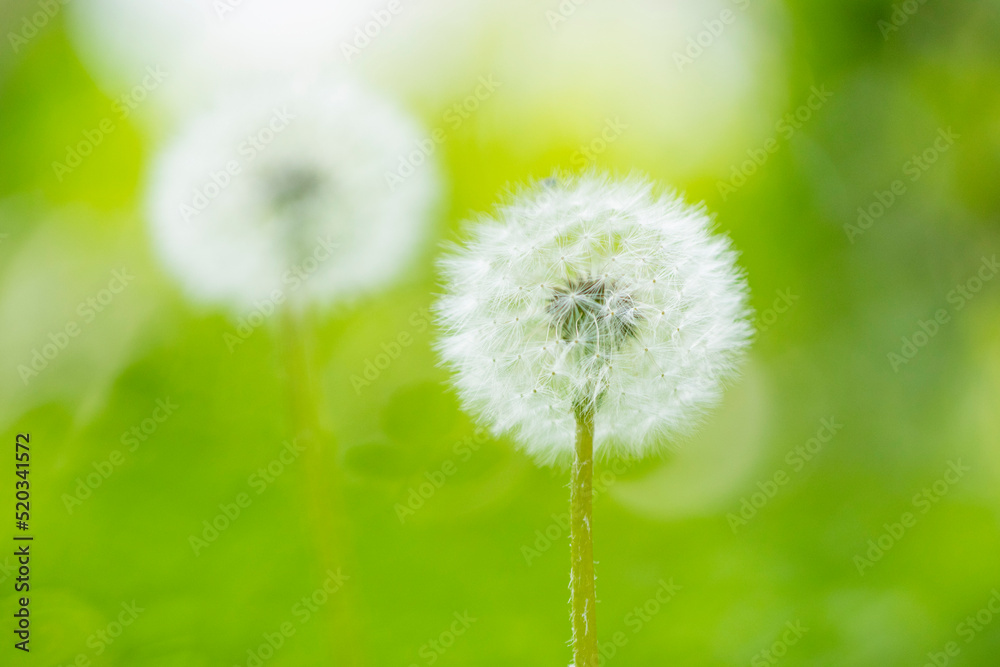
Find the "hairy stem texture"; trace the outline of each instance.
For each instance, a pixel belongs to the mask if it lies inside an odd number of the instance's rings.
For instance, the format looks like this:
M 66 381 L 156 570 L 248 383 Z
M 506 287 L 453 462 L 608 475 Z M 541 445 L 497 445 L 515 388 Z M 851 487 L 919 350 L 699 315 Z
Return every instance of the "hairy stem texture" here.
M 576 410 L 577 423 L 575 451 L 571 480 L 571 596 L 574 660 L 574 667 L 598 667 L 599 656 L 596 629 L 596 599 L 592 528 L 594 411 L 591 407 Z

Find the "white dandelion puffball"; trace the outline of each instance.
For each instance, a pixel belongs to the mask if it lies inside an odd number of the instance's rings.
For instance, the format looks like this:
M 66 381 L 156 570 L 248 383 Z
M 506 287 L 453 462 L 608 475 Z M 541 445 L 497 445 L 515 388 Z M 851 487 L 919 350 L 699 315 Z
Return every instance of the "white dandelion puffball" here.
M 454 372 L 457 389 L 465 407 L 491 425 L 497 434 L 510 433 L 528 451 L 546 462 L 564 458 L 573 453 L 577 411 L 594 411 L 596 452 L 613 448 L 632 457 L 649 452 L 663 437 L 686 433 L 720 397 L 724 381 L 733 375 L 752 334 L 747 286 L 727 237 L 712 234 L 712 221 L 703 209 L 689 206 L 674 196 L 654 194 L 652 183 L 634 177 L 620 182 L 594 173 L 577 177 L 548 179 L 519 192 L 492 217 L 483 217 L 472 227 L 469 241 L 442 261 L 445 291 L 437 306 L 444 333 L 438 347 L 445 362 Z
M 294 305 L 339 303 L 388 284 L 410 266 L 429 231 L 430 213 L 439 192 L 437 170 L 428 160 L 403 179 L 395 175 L 400 161 L 424 136 L 416 124 L 386 101 L 353 85 L 324 83 L 276 93 L 270 89 L 240 96 L 189 123 L 153 164 L 149 186 L 148 210 L 156 252 L 194 300 L 246 308 L 281 297 Z

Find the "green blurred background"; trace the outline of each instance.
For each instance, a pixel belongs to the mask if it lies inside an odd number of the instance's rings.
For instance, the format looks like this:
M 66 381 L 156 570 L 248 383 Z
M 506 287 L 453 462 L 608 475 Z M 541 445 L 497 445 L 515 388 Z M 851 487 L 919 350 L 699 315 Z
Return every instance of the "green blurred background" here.
M 435 152 L 448 191 L 418 267 L 395 290 L 325 315 L 317 327 L 326 416 L 336 440 L 318 471 L 298 457 L 259 494 L 250 476 L 276 459 L 291 436 L 278 332 L 264 326 L 231 354 L 222 338 L 235 324 L 227 314 L 193 307 L 153 259 L 144 216 L 145 167 L 191 101 L 208 98 L 212 80 L 185 87 L 198 67 L 167 62 L 168 83 L 125 119 L 115 101 L 163 51 L 141 51 L 151 40 L 128 15 L 72 0 L 23 43 L 10 39 L 42 5 L 14 0 L 0 6 L 5 43 L 0 52 L 0 422 L 11 453 L 16 432 L 31 432 L 33 501 L 32 652 L 0 646 L 0 664 L 71 665 L 81 654 L 95 665 L 156 666 L 254 665 L 250 656 L 286 621 L 297 630 L 263 665 L 338 665 L 330 602 L 303 622 L 295 606 L 325 582 L 320 504 L 334 501 L 308 491 L 309 474 L 331 481 L 340 470 L 357 554 L 348 579 L 371 665 L 568 665 L 568 544 L 555 516 L 567 510 L 567 471 L 538 467 L 509 443 L 483 436 L 457 405 L 431 349 L 435 253 L 470 213 L 488 209 L 508 185 L 563 169 L 640 170 L 706 204 L 741 251 L 759 318 L 759 335 L 743 376 L 700 433 L 652 461 L 603 461 L 595 512 L 600 636 L 611 665 L 1000 665 L 1000 573 L 1000 285 L 988 268 L 1000 245 L 1000 4 L 994 1 L 694 2 L 409 3 L 351 63 L 338 46 L 382 4 L 361 7 L 321 44 L 327 58 L 389 95 L 448 138 Z M 25 381 L 18 369 L 70 321 L 82 329 L 44 370 Z M 78 168 L 59 176 L 52 164 L 106 118 L 115 126 Z M 253 501 L 215 539 L 199 550 L 190 541 L 243 492 Z M 89 320 L 78 309 L 124 267 L 135 279 Z M 0 602 L 6 640 L 14 606 L 12 556 L 0 556 Z M 474 91 L 482 75 L 502 84 L 459 122 L 448 111 Z M 144 611 L 109 644 L 99 637 L 132 601 Z M 4 496 L 13 506 L 13 456 L 3 455 Z M 387 363 L 380 357 L 403 332 L 413 338 Z M 178 405 L 162 423 L 151 420 L 159 400 Z M 680 589 L 663 605 L 655 597 L 671 579 Z M 375 363 L 387 366 L 363 384 L 357 381 Z M 453 627 L 456 612 L 477 620 Z

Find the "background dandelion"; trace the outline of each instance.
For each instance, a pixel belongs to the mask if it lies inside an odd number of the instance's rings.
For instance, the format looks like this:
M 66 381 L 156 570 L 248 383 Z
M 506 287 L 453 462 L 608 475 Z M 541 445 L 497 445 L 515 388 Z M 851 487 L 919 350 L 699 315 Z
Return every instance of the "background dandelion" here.
M 300 3 L 236 3 L 220 23 L 213 0 L 131 2 L 10 0 L 0 4 L 0 375 L 0 419 L 7 444 L 24 430 L 40 443 L 32 480 L 35 539 L 32 665 L 102 664 L 144 667 L 246 665 L 285 620 L 296 630 L 266 663 L 268 667 L 330 664 L 332 596 L 306 618 L 291 611 L 326 581 L 307 504 L 308 474 L 343 474 L 347 498 L 342 514 L 357 525 L 357 565 L 341 592 L 356 588 L 371 623 L 368 645 L 374 665 L 566 665 L 566 478 L 561 468 L 540 466 L 508 436 L 494 437 L 463 410 L 434 349 L 430 310 L 440 286 L 435 260 L 440 240 L 455 238 L 471 211 L 489 211 L 506 185 L 562 170 L 640 171 L 705 203 L 737 247 L 750 285 L 757 334 L 746 364 L 704 424 L 657 456 L 629 459 L 610 441 L 594 465 L 601 618 L 597 633 L 609 665 L 748 665 L 770 650 L 792 622 L 808 628 L 781 664 L 922 665 L 957 641 L 961 665 L 993 667 L 1000 650 L 1000 626 L 995 619 L 966 643 L 955 628 L 987 605 L 997 584 L 1000 447 L 998 432 L 1000 283 L 990 278 L 956 311 L 948 293 L 966 285 L 1000 245 L 998 16 L 995 2 L 919 3 L 915 14 L 898 15 L 899 0 L 743 2 L 694 0 L 407 2 L 350 63 L 340 47 L 389 3 L 314 3 L 325 14 L 348 13 L 334 25 Z M 280 327 L 260 326 L 230 353 L 227 342 L 248 310 L 195 301 L 150 246 L 147 167 L 192 113 L 214 109 L 264 68 L 287 81 L 304 68 L 357 78 L 415 116 L 449 193 L 412 263 L 394 282 L 318 319 L 312 339 L 338 459 L 296 459 L 259 494 L 247 481 L 277 460 L 290 433 L 285 382 L 274 376 L 283 341 Z M 861 575 L 853 561 L 907 510 L 919 523 Z M 242 492 L 253 502 L 197 556 L 188 542 Z M 972 469 L 924 514 L 912 502 L 958 460 Z M 944 307 L 951 320 L 896 371 L 888 360 Z M 133 600 L 146 611 L 98 656 L 89 644 Z M 123 268 L 136 278 L 90 319 L 88 305 Z M 0 553 L 0 610 L 14 610 L 9 563 Z M 86 481 L 118 450 L 125 461 L 93 488 Z M 157 400 L 181 406 L 148 435 Z M 702 53 L 681 71 L 674 59 L 700 40 Z M 942 153 L 932 145 L 949 128 L 959 137 Z M 143 85 L 149 67 L 167 74 L 151 91 Z M 466 611 L 475 621 L 459 636 L 450 629 Z M 906 171 L 926 152 L 936 160 L 928 170 Z M 24 383 L 18 369 L 35 363 L 39 374 Z M 479 97 L 480 76 L 501 85 Z M 831 419 L 841 426 L 831 440 L 820 428 Z M 195 17 L 183 31 L 168 16 Z M 130 451 L 132 428 L 146 438 Z
M 430 230 L 430 209 L 438 198 L 439 180 L 432 164 L 389 186 L 385 174 L 395 171 L 398 161 L 422 135 L 417 125 L 389 102 L 353 83 L 324 80 L 291 87 L 256 86 L 191 120 L 157 158 L 150 175 L 149 213 L 156 251 L 193 298 L 247 310 L 260 300 L 274 301 L 276 292 L 296 307 L 312 304 L 323 306 L 351 301 L 393 282 L 411 266 Z
M 220 303 L 247 314 L 234 335 L 226 335 L 227 346 L 232 353 L 269 317 L 280 321 L 294 443 L 304 450 L 308 468 L 308 510 L 314 520 L 321 562 L 328 572 L 356 571 L 352 527 L 344 512 L 344 483 L 338 467 L 325 467 L 324 459 L 338 456 L 324 412 L 323 388 L 315 375 L 322 361 L 316 354 L 314 310 L 353 301 L 396 280 L 412 263 L 428 230 L 430 208 L 438 194 L 437 175 L 432 165 L 395 181 L 388 179 L 398 159 L 420 137 L 416 124 L 387 102 L 353 84 L 312 81 L 289 89 L 253 88 L 210 113 L 195 118 L 159 157 L 151 175 L 149 209 L 155 250 L 195 300 Z M 331 606 L 330 648 L 350 665 L 365 665 L 362 611 L 357 607 L 355 588 L 350 587 Z

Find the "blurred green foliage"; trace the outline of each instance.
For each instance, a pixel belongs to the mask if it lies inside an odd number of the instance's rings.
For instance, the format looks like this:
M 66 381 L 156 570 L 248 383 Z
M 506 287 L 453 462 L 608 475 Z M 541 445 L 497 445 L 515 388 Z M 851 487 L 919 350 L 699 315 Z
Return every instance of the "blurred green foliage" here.
M 677 163 L 694 163 L 627 134 L 596 158 L 602 168 L 643 170 L 706 202 L 742 253 L 762 325 L 746 374 L 700 434 L 654 462 L 603 462 L 598 474 L 613 482 L 595 503 L 600 634 L 606 648 L 625 638 L 607 665 L 757 665 L 794 622 L 808 629 L 779 660 L 788 665 L 919 665 L 955 641 L 960 665 L 996 665 L 1000 654 L 1000 616 L 969 637 L 959 624 L 985 607 L 1000 584 L 1000 337 L 1000 281 L 987 281 L 959 310 L 948 296 L 1000 248 L 1000 4 L 926 2 L 900 29 L 883 36 L 878 22 L 892 20 L 894 4 L 871 0 L 825 3 L 790 0 L 782 5 L 751 5 L 765 59 L 761 98 L 724 113 L 740 115 L 712 157 L 685 171 Z M 303 624 L 292 609 L 326 578 L 307 482 L 309 459 L 296 460 L 259 496 L 247 482 L 291 438 L 278 332 L 264 326 L 231 354 L 222 339 L 232 320 L 188 305 L 153 260 L 142 220 L 142 172 L 156 142 L 124 120 L 85 163 L 60 181 L 51 166 L 82 133 L 113 113 L 113 101 L 92 82 L 57 19 L 0 70 L 0 293 L 3 433 L 11 448 L 16 431 L 32 433 L 35 533 L 32 592 L 35 631 L 30 659 L 0 646 L 0 664 L 67 665 L 84 653 L 97 665 L 144 667 L 239 665 L 287 620 L 297 629 L 266 665 L 337 665 L 327 607 Z M 345 470 L 346 515 L 356 532 L 357 570 L 349 573 L 374 665 L 564 665 L 568 662 L 567 543 L 556 516 L 567 509 L 566 471 L 537 467 L 508 443 L 483 436 L 459 409 L 435 360 L 426 314 L 436 290 L 431 243 L 415 273 L 391 292 L 324 316 L 317 335 L 328 422 L 338 442 L 323 464 Z M 439 156 L 449 189 L 436 240 L 453 239 L 463 217 L 490 207 L 507 185 L 572 165 L 578 149 L 599 131 L 608 108 L 628 119 L 631 109 L 554 96 L 534 111 L 497 95 L 496 108 L 451 129 Z M 45 371 L 26 385 L 16 370 L 123 265 L 137 278 Z M 731 194 L 718 187 L 808 99 L 814 86 L 827 86 L 833 95 Z M 245 491 L 253 502 L 197 556 L 188 540 Z M 900 178 L 908 190 L 853 243 L 846 229 Z M 904 165 L 931 146 L 944 127 L 960 138 L 915 182 Z M 180 407 L 132 451 L 121 440 L 166 398 Z M 799 470 L 787 455 L 814 437 L 826 417 L 843 425 Z M 116 450 L 125 458 L 78 506 L 64 500 Z M 905 364 L 889 362 L 940 308 L 950 316 Z M 407 101 L 430 128 L 439 125 L 452 100 L 412 94 Z M 369 385 L 354 382 L 402 332 L 414 338 Z M 145 611 L 109 645 L 94 639 L 133 599 Z M 430 642 L 444 641 L 457 611 L 477 620 L 440 655 Z M 958 459 L 971 469 L 954 485 L 932 487 Z M 0 568 L 4 621 L 13 605 L 10 571 Z M 670 580 L 683 587 L 669 603 L 645 605 Z M 487 70 L 494 54 L 489 42 L 469 56 Z M 644 78 L 622 69 L 621 85 L 641 91 Z M 891 537 L 905 511 L 917 520 L 901 537 Z M 786 481 L 750 513 L 781 470 Z M 537 62 L 536 67 L 572 71 L 573 63 Z

